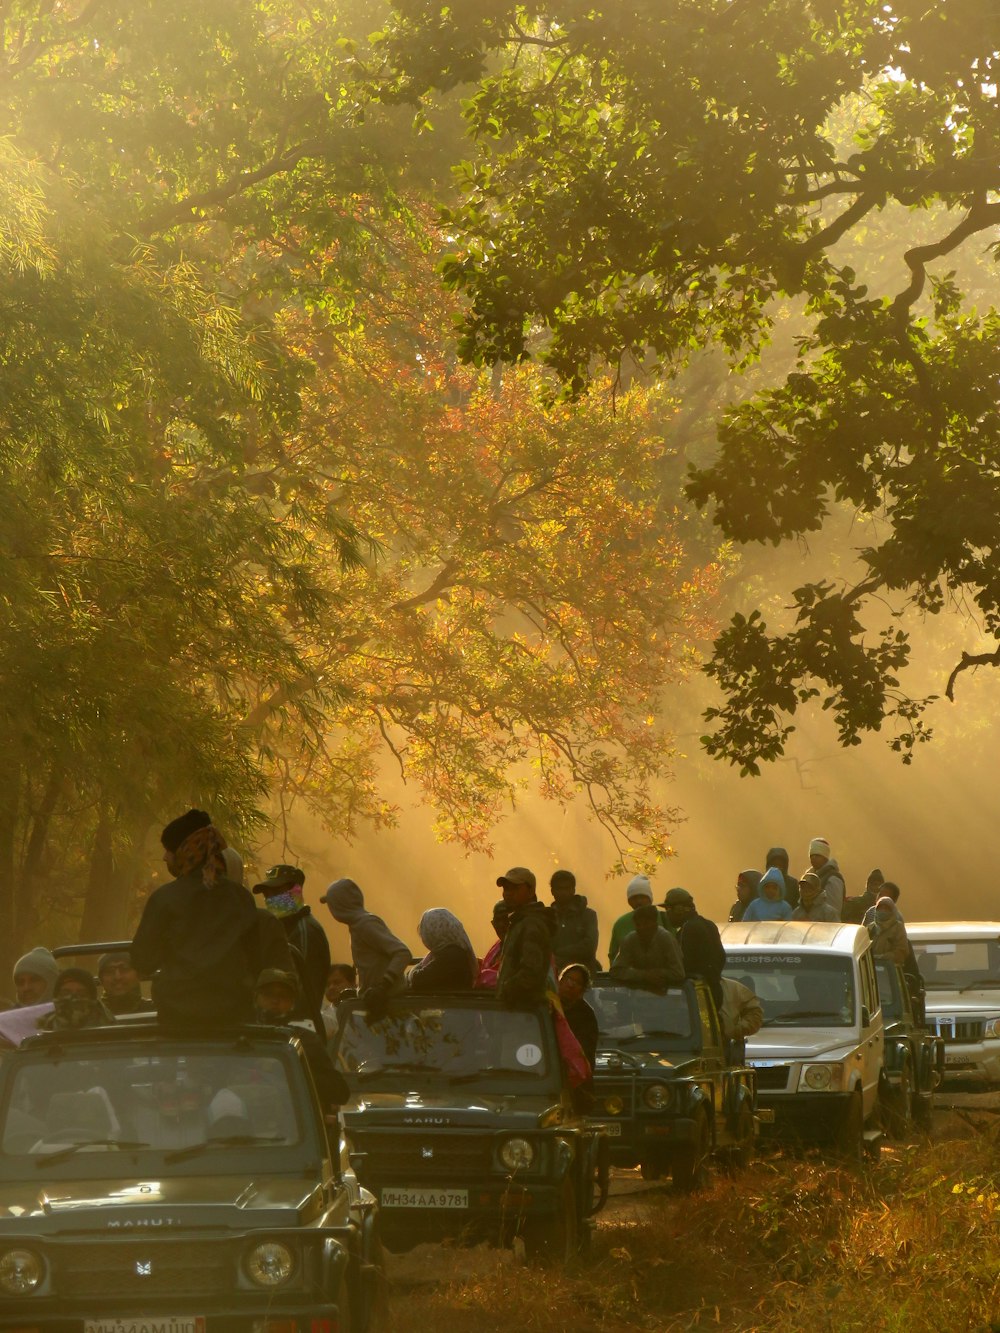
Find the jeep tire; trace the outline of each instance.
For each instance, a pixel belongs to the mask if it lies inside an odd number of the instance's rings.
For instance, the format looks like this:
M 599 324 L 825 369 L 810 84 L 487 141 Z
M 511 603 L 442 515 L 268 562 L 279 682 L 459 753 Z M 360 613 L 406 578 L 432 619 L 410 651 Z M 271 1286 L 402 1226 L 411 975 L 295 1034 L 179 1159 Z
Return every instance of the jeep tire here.
M 672 1178 L 675 1189 L 683 1193 L 688 1193 L 702 1186 L 705 1181 L 707 1157 L 711 1149 L 711 1133 L 707 1114 L 703 1107 L 698 1107 L 695 1113 L 696 1126 L 693 1141 L 689 1147 L 673 1156 L 671 1167 Z
M 556 1211 L 547 1217 L 529 1219 L 522 1228 L 521 1235 L 525 1248 L 526 1257 L 529 1261 L 552 1265 L 569 1266 L 577 1256 L 579 1248 L 579 1222 L 577 1202 L 577 1192 L 571 1177 L 568 1173 L 560 1188 Z

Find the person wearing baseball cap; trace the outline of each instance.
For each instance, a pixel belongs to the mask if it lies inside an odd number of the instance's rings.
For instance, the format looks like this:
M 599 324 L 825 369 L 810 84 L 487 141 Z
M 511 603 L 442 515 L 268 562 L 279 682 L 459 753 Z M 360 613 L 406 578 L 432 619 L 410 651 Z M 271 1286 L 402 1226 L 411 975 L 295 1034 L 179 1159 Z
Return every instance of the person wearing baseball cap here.
M 800 900 L 792 915 L 792 919 L 797 921 L 830 922 L 837 922 L 839 919 L 835 910 L 829 902 L 823 890 L 821 880 L 814 870 L 810 870 L 803 873 L 799 881 Z
M 303 899 L 304 871 L 295 865 L 279 864 L 269 868 L 260 882 L 254 885 L 253 893 L 262 895 L 265 909 L 281 923 L 290 946 L 297 951 L 302 960 L 308 1012 L 318 1013 L 322 1004 L 331 961 L 329 945 L 325 931 Z
M 653 901 L 653 888 L 648 877 L 642 873 L 632 876 L 626 887 L 626 897 L 629 909 L 614 922 L 609 943 L 609 965 L 614 966 L 622 945 L 623 940 L 635 930 L 634 910 L 639 907 L 651 905 Z M 665 929 L 668 925 L 665 915 L 661 912 L 661 924 Z
M 687 977 L 700 977 L 708 983 L 717 1007 L 721 1010 L 724 998 L 720 979 L 726 962 L 726 955 L 717 926 L 711 921 L 699 915 L 692 894 L 682 887 L 675 887 L 668 892 L 663 904 L 672 929 L 677 936 L 681 948 Z
M 536 899 L 536 881 L 534 873 L 525 867 L 515 866 L 495 881 L 501 889 L 504 903 L 510 909 L 508 929 L 501 949 L 497 983 L 497 996 L 505 1005 L 538 1004 L 545 998 L 547 980 L 552 963 L 554 926 L 549 909 Z
M 814 837 L 809 844 L 809 858 L 812 868 L 818 875 L 827 899 L 836 912 L 838 921 L 842 919 L 846 890 L 845 882 L 837 862 L 831 858 L 829 841 L 822 837 Z

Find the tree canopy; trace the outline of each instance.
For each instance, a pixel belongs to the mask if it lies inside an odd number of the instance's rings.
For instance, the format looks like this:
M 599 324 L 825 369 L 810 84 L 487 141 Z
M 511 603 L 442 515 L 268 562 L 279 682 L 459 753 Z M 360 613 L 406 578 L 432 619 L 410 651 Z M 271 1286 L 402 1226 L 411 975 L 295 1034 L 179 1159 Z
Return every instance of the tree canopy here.
M 720 421 L 718 458 L 695 471 L 687 492 L 737 542 L 778 542 L 816 532 L 838 505 L 880 518 L 879 537 L 860 551 L 861 573 L 850 586 L 823 581 L 794 590 L 791 629 L 771 633 L 759 613 L 737 616 L 718 639 L 709 669 L 727 694 L 706 744 L 747 771 L 782 753 L 796 710 L 814 698 L 833 711 L 844 744 L 886 724 L 905 759 L 927 734 L 923 699 L 910 698 L 902 681 L 911 648 L 904 630 L 867 631 L 875 596 L 934 613 L 951 604 L 968 604 L 992 641 L 999 637 L 996 554 L 1000 539 L 996 397 L 997 313 L 967 300 L 953 274 L 963 252 L 977 246 L 992 262 L 1000 216 L 1000 14 L 989 0 L 930 5 L 912 0 L 699 0 L 454 4 L 396 0 L 397 19 L 368 70 L 387 98 L 420 99 L 429 88 L 472 84 L 466 119 L 474 148 L 464 172 L 462 202 L 448 217 L 457 240 L 444 275 L 470 302 L 461 332 L 461 354 L 477 363 L 533 357 L 554 368 L 574 394 L 584 390 L 596 360 L 676 369 L 694 350 L 716 341 L 739 371 L 767 342 L 778 301 L 799 301 L 810 321 L 784 383 L 739 402 Z M 893 264 L 859 277 L 844 251 L 891 207 L 909 212 Z M 1000 662 L 1000 648 L 963 655 L 945 688 L 950 697 L 964 668 Z

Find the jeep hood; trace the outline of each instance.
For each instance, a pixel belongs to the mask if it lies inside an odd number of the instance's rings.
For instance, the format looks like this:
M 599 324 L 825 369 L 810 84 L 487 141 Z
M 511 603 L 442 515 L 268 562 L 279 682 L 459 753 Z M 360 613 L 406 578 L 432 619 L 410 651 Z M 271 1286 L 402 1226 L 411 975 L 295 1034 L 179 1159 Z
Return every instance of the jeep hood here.
M 820 1057 L 837 1058 L 842 1054 L 848 1054 L 858 1045 L 859 1039 L 851 1030 L 839 1029 L 821 1033 L 815 1029 L 766 1028 L 746 1039 L 746 1055 L 749 1062 L 764 1059 L 780 1060 L 815 1059 Z
M 962 994 L 956 991 L 938 990 L 925 992 L 925 1010 L 929 1018 L 937 1015 L 979 1017 L 995 1017 L 1000 1014 L 1000 988 L 990 988 L 981 990 L 970 990 Z
M 559 1112 L 559 1101 L 551 1089 L 528 1092 L 484 1092 L 471 1084 L 461 1084 L 452 1089 L 442 1089 L 420 1093 L 412 1091 L 359 1091 L 343 1110 L 348 1123 L 360 1116 L 359 1130 L 391 1127 L 454 1128 L 483 1128 L 492 1131 L 509 1124 L 511 1120 L 536 1125 L 544 1118 L 551 1123 L 554 1111 Z
M 141 1180 L 117 1178 L 68 1180 L 55 1184 L 44 1182 L 7 1181 L 0 1206 L 0 1231 L 24 1230 L 26 1226 L 37 1232 L 89 1232 L 147 1235 L 154 1233 L 168 1235 L 174 1230 L 204 1227 L 246 1229 L 297 1227 L 314 1220 L 323 1209 L 323 1193 L 313 1177 L 273 1177 L 254 1182 L 243 1176 L 204 1176 Z

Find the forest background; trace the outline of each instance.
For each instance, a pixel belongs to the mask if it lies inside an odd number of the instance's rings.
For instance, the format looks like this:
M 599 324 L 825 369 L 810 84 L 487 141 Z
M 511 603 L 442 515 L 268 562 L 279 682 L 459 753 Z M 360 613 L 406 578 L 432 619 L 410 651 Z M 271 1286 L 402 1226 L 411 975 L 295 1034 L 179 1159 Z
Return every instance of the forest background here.
M 994 653 L 986 579 L 952 559 L 955 533 L 943 521 L 936 561 L 898 562 L 879 585 L 857 555 L 897 530 L 892 479 L 815 414 L 811 440 L 871 482 L 865 491 L 756 445 L 752 424 L 763 400 L 785 428 L 811 399 L 833 403 L 858 372 L 836 358 L 849 343 L 879 367 L 881 402 L 905 404 L 913 358 L 879 356 L 888 297 L 907 286 L 906 251 L 953 227 L 952 210 L 988 210 L 937 256 L 940 279 L 904 312 L 946 369 L 949 420 L 964 422 L 962 492 L 994 475 L 992 305 L 996 288 L 989 184 L 969 179 L 995 134 L 995 89 L 987 73 L 992 36 L 974 4 L 957 8 L 938 68 L 873 78 L 871 53 L 851 46 L 876 6 L 763 6 L 752 44 L 724 27 L 745 5 L 619 7 L 611 46 L 600 7 L 182 0 L 170 7 L 12 1 L 0 10 L 0 968 L 30 944 L 125 934 L 160 873 L 155 835 L 191 802 L 209 809 L 253 867 L 299 860 L 313 900 L 330 877 L 351 873 L 413 945 L 423 908 L 444 903 L 459 910 L 485 946 L 495 875 L 513 863 L 571 866 L 607 925 L 624 908 L 624 875 L 652 869 L 663 889 L 682 882 L 724 916 L 738 870 L 787 845 L 794 869 L 821 832 L 833 843 L 854 891 L 874 863 L 903 884 L 911 916 L 987 915 L 995 869 L 989 672 L 960 680 L 961 706 L 935 708 L 933 742 L 913 701 L 942 692 L 963 651 Z M 611 145 L 618 160 L 671 139 L 649 112 L 707 38 L 722 84 L 738 68 L 737 88 L 708 98 L 762 99 L 757 67 L 861 177 L 875 147 L 886 179 L 851 198 L 849 224 L 837 225 L 835 190 L 788 206 L 733 173 L 713 110 L 687 136 L 717 168 L 654 200 L 609 183 L 599 224 L 582 208 L 588 174 Z M 743 211 L 804 228 L 810 263 L 776 280 Z M 814 608 L 865 582 L 870 614 L 817 657 Z M 749 451 L 735 471 L 786 503 L 740 510 L 712 467 L 737 445 Z M 680 219 L 661 273 L 626 225 Z M 716 638 L 736 609 L 761 609 L 778 638 Z M 956 69 L 994 88 L 955 130 Z M 819 706 L 786 735 L 760 698 Z M 702 752 L 706 706 L 720 709 L 723 766 Z M 795 72 L 795 54 L 814 49 L 822 74 Z M 791 595 L 804 577 L 828 588 L 806 602 Z

